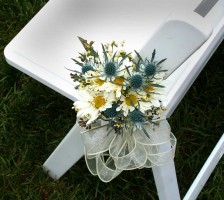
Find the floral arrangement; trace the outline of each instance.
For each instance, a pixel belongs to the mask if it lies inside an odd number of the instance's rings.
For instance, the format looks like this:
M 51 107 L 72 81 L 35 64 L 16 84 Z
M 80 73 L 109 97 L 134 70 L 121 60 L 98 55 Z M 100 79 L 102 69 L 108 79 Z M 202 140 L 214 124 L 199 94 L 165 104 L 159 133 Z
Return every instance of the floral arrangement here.
M 150 59 L 146 58 L 142 58 L 138 52 L 131 53 L 124 51 L 124 41 L 119 44 L 113 42 L 106 44 L 102 44 L 102 49 L 100 53 L 93 48 L 94 41 L 88 41 L 80 37 L 79 38 L 86 52 L 79 53 L 78 57 L 72 60 L 81 68 L 78 70 L 72 70 L 71 76 L 74 82 L 78 83 L 74 94 L 77 100 L 74 104 L 74 108 L 77 112 L 78 122 L 79 126 L 85 128 L 85 132 L 81 133 L 85 149 L 85 157 L 87 166 L 93 175 L 98 175 L 101 180 L 105 182 L 109 182 L 124 170 L 129 170 L 163 164 L 173 158 L 176 143 L 176 139 L 170 131 L 169 123 L 160 117 L 165 109 L 162 103 L 164 96 L 164 89 L 166 84 L 164 78 L 166 71 L 162 69 L 162 65 L 166 59 L 155 61 L 156 50 L 153 51 Z M 96 125 L 99 121 L 102 125 Z M 165 147 L 159 148 L 160 144 Z
M 79 125 L 88 129 L 91 128 L 91 124 L 100 119 L 108 122 L 108 134 L 113 130 L 118 134 L 122 134 L 124 129 L 130 129 L 132 134 L 136 128 L 141 129 L 148 137 L 148 135 L 143 126 L 142 123 L 147 122 L 155 123 L 154 120 L 158 119 L 165 108 L 163 107 L 162 102 L 164 96 L 163 94 L 165 70 L 161 70 L 161 65 L 166 59 L 157 62 L 155 59 L 156 50 L 153 51 L 151 59 L 143 59 L 139 53 L 135 51 L 137 59 L 134 59 L 132 53 L 128 53 L 120 47 L 124 47 L 124 43 L 118 44 L 114 41 L 109 44 L 102 45 L 102 55 L 99 54 L 93 47 L 94 42 L 87 43 L 87 41 L 81 38 L 79 38 L 87 52 L 80 53 L 78 58 L 72 60 L 81 67 L 80 72 L 76 71 L 71 75 L 74 81 L 79 83 L 75 95 L 78 100 L 74 103 L 74 107 L 77 112 L 77 116 L 81 118 Z

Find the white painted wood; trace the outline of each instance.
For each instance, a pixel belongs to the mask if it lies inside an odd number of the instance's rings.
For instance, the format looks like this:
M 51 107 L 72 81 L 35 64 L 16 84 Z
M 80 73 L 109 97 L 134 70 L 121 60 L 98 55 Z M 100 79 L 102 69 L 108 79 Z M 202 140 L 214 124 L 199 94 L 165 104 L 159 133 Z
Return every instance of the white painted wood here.
M 180 200 L 180 196 L 179 191 L 176 174 L 174 161 L 171 156 L 170 158 L 170 162 L 168 162 L 161 166 L 153 166 L 152 169 L 154 178 L 156 185 L 157 190 L 159 199 L 162 200 Z M 171 151 L 171 143 L 164 143 L 166 144 L 161 144 L 158 150 L 160 153 L 167 152 Z M 158 141 L 158 143 L 163 143 L 163 139 L 160 140 L 162 141 Z
M 218 163 L 224 153 L 224 134 L 223 134 L 205 163 L 194 181 L 184 198 L 184 200 L 196 200 L 196 199 L 203 188 L 208 179 Z
M 156 48 L 157 53 L 158 51 L 157 58 L 158 60 L 162 60 L 164 58 L 168 58 L 165 63 L 164 68 L 168 70 L 165 78 L 171 74 L 185 61 L 197 50 L 198 50 L 205 41 L 211 36 L 212 32 L 212 27 L 209 22 L 196 13 L 186 7 L 178 10 L 172 13 L 160 26 L 154 33 L 146 43 L 140 53 L 142 57 L 148 57 L 148 52 L 152 52 Z M 177 53 L 178 51 L 178 57 Z
M 213 32 L 211 36 L 201 48 L 190 57 L 173 73 L 167 78 L 168 83 L 170 84 L 166 87 L 167 95 L 167 101 L 163 102 L 166 107 L 168 108 L 164 115 L 167 117 L 170 117 L 184 96 L 195 80 L 202 70 L 205 65 L 213 54 L 214 52 L 222 41 L 224 37 L 224 6 L 222 9 L 222 18 L 220 15 L 219 21 L 216 21 L 217 25 L 213 28 Z
M 90 1 L 86 0 L 51 0 L 44 7 L 5 48 L 4 54 L 8 63 L 72 100 L 76 100 L 73 94 L 74 88 L 74 84 L 71 79 L 68 71 L 65 67 L 71 68 L 76 67 L 70 59 L 83 49 L 76 36 L 81 36 L 90 40 L 105 42 L 112 40 L 120 41 L 125 39 L 127 51 L 135 49 L 141 51 L 147 42 L 153 34 L 163 22 L 174 15 L 174 10 L 183 9 L 184 6 L 193 11 L 202 0 L 171 0 L 167 1 L 161 0 L 141 0 L 141 4 L 135 0 L 124 0 L 122 6 L 118 0 L 109 1 L 104 4 L 105 1 L 101 0 Z M 224 19 L 222 21 L 224 10 L 223 1 L 220 0 L 205 18 L 213 27 L 213 34 L 204 45 L 176 70 L 168 79 L 170 84 L 167 88 L 167 101 L 163 104 L 168 107 L 167 116 L 169 117 L 181 100 L 188 89 L 200 72 L 211 55 L 222 40 Z M 101 11 L 113 7 L 111 2 L 114 2 L 123 8 L 124 12 L 117 11 L 117 18 L 112 18 L 109 23 L 104 23 L 105 18 L 101 18 L 105 13 Z M 92 13 L 91 7 L 95 14 L 90 17 L 83 18 L 82 12 Z M 110 23 L 113 23 L 114 28 L 111 30 Z M 128 9 L 123 5 L 128 2 Z M 189 23 L 194 20 L 189 17 Z M 167 51 L 172 51 L 167 46 Z M 89 4 L 86 8 L 87 1 Z
M 68 170 L 82 157 L 84 153 L 84 149 L 80 133 L 81 129 L 82 130 L 76 123 L 73 127 L 62 141 L 46 161 L 43 165 L 44 170 L 48 173 L 48 175 L 54 179 L 58 179 Z
M 155 166 L 152 168 L 154 179 L 155 181 L 158 194 L 160 200 L 180 200 L 180 197 L 178 185 L 177 181 L 175 167 L 174 162 L 173 160 L 169 162 L 162 166 Z
M 4 51 L 7 62 L 13 66 L 34 78 L 72 100 L 76 100 L 73 94 L 74 88 L 74 84 L 69 76 L 70 72 L 64 67 L 73 68 L 77 68 L 71 58 L 84 50 L 77 37 L 80 36 L 89 40 L 94 40 L 99 45 L 103 42 L 108 42 L 114 40 L 119 42 L 125 40 L 126 44 L 126 48 L 128 52 L 135 50 L 144 52 L 147 51 L 147 56 L 150 57 L 152 52 L 147 49 L 143 50 L 145 45 L 152 35 L 162 23 L 170 17 L 175 10 L 181 9 L 185 8 L 184 5 L 192 11 L 201 0 L 196 0 L 189 2 L 189 0 L 171 0 L 167 1 L 161 0 L 142 0 L 138 1 L 134 0 L 111 0 L 113 1 L 97 0 L 92 1 L 86 0 L 51 0 L 43 8 L 21 31 L 7 46 Z M 85 17 L 82 16 L 85 12 Z

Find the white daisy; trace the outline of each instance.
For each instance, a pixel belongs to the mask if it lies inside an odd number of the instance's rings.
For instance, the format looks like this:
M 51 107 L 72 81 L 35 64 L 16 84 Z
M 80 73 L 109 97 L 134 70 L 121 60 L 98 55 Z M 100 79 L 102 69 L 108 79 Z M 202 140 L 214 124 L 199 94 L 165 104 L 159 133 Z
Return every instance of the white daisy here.
M 144 100 L 151 103 L 152 106 L 156 107 L 160 107 L 161 103 L 161 101 L 167 100 L 166 99 L 166 90 L 164 86 L 164 88 L 160 87 L 157 87 L 149 86 L 145 88 L 145 91 L 149 93 L 148 94 L 147 96 L 146 94 Z M 152 83 L 155 84 L 159 84 L 163 86 L 165 82 L 165 81 L 160 80 L 157 82 Z
M 124 82 L 124 78 L 122 77 L 115 77 L 113 81 L 113 83 L 108 81 L 104 82 L 99 88 L 100 91 L 105 91 L 109 93 L 111 92 L 115 93 L 116 97 L 117 98 L 121 97 L 121 91 L 126 89 L 126 87 L 122 87 L 122 85 Z
M 147 102 L 143 101 L 139 101 L 139 106 L 140 104 L 139 109 L 142 113 L 144 113 L 148 110 L 151 109 L 152 105 L 153 107 L 153 103 L 150 101 Z
M 96 120 L 99 116 L 101 112 L 107 110 L 105 109 L 110 108 L 112 107 L 112 103 L 114 100 L 114 95 L 113 93 L 109 93 L 103 92 L 105 93 L 99 92 L 95 93 L 90 91 L 84 90 L 78 90 L 75 92 L 75 96 L 78 100 L 75 102 L 74 103 L 74 108 L 78 111 L 77 113 L 77 117 L 83 117 L 88 115 L 88 119 L 87 124 L 89 124 Z
M 136 106 L 138 103 L 138 95 L 134 92 L 130 92 L 129 94 L 125 96 L 121 96 L 121 99 L 120 99 L 122 102 L 123 103 L 119 106 L 118 106 L 116 110 L 118 111 L 123 110 L 124 116 L 127 116 L 128 114 L 128 112 L 130 112 L 134 110 L 135 109 L 134 106 Z

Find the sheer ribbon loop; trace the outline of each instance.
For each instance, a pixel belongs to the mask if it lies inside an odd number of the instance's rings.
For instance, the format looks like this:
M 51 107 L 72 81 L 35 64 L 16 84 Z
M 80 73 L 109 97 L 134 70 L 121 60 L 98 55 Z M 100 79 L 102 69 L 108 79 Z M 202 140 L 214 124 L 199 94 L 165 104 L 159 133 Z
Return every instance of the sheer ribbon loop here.
M 132 135 L 128 130 L 124 130 L 123 134 L 117 134 L 113 132 L 108 134 L 106 126 L 101 126 L 88 131 L 81 133 L 85 148 L 85 158 L 87 166 L 90 172 L 94 175 L 98 175 L 100 179 L 104 182 L 109 182 L 117 176 L 124 170 L 130 170 L 144 168 L 149 168 L 156 165 L 157 166 L 163 165 L 170 161 L 174 158 L 176 143 L 176 138 L 171 132 L 169 124 L 166 120 L 161 120 L 157 125 L 146 123 L 144 124 L 144 128 L 148 134 L 148 137 L 141 129 L 136 129 Z

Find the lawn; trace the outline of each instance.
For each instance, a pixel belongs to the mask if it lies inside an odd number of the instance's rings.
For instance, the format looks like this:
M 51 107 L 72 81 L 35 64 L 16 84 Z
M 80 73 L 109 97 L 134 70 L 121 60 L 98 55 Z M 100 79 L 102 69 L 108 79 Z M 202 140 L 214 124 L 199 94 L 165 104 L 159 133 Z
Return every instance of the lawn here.
M 105 184 L 96 177 L 92 176 L 87 169 L 83 158 L 79 161 L 59 180 L 55 181 L 48 177 L 42 170 L 42 165 L 73 125 L 76 119 L 76 115 L 71 109 L 73 102 L 10 66 L 5 61 L 3 53 L 4 48 L 10 41 L 38 11 L 48 1 L 42 0 L 0 0 L 0 107 L 0 199 L 7 200 L 72 200 L 96 199 L 103 200 L 117 200 L 158 199 L 151 169 L 144 169 L 124 172 L 118 177 L 109 183 Z M 224 131 L 224 43 L 223 41 L 169 120 L 173 132 L 178 140 L 175 160 L 177 175 L 181 196 L 183 197 L 208 156 Z M 201 193 L 198 199 L 224 200 L 224 159 L 222 158 Z

